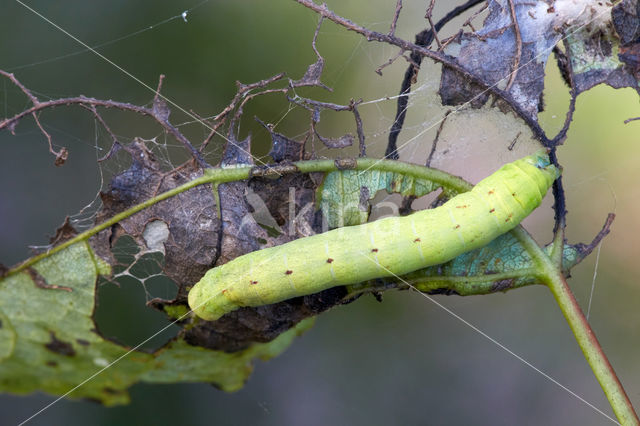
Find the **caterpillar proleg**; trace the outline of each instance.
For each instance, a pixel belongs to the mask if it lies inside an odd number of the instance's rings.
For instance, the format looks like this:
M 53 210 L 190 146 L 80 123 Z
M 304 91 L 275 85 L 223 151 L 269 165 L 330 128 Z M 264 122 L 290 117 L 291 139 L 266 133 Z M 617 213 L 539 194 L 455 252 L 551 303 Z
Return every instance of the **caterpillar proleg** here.
M 505 165 L 497 171 L 477 184 L 471 191 L 457 195 L 441 206 L 434 209 L 420 211 L 404 217 L 389 217 L 361 225 L 340 228 L 277 246 L 249 253 L 208 271 L 189 293 L 187 301 L 197 316 L 207 320 L 215 320 L 239 307 L 267 305 L 295 297 L 316 293 L 335 286 L 346 285 L 381 277 L 406 274 L 419 269 L 446 262 L 463 253 L 485 245 L 498 236 L 512 229 L 538 206 L 559 172 L 550 162 L 546 153 L 542 151 Z

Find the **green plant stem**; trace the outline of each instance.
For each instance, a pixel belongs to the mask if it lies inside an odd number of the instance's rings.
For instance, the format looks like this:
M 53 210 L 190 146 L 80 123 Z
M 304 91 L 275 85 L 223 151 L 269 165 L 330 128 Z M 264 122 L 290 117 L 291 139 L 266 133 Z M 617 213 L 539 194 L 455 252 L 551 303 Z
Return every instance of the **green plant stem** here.
M 552 260 L 538 245 L 528 233 L 521 227 L 517 227 L 513 232 L 516 237 L 529 253 L 538 267 L 539 279 L 548 286 L 552 293 L 572 331 L 582 351 L 596 378 L 600 384 L 616 416 L 622 425 L 639 425 L 640 421 L 622 385 L 602 349 L 596 337 L 566 281 L 565 277 Z
M 357 160 L 315 160 L 301 161 L 286 165 L 278 165 L 270 167 L 253 167 L 249 166 L 206 169 L 204 175 L 175 188 L 160 194 L 113 216 L 109 219 L 42 253 L 32 257 L 12 268 L 6 273 L 6 277 L 20 272 L 33 265 L 44 258 L 48 257 L 72 245 L 85 240 L 127 218 L 159 202 L 203 184 L 214 183 L 218 184 L 248 179 L 253 176 L 279 176 L 290 173 L 328 172 L 346 169 L 364 171 L 369 169 L 378 171 L 400 173 L 417 178 L 427 179 L 457 192 L 464 192 L 469 190 L 472 186 L 462 179 L 438 170 L 392 160 L 381 160 L 370 158 L 362 158 Z

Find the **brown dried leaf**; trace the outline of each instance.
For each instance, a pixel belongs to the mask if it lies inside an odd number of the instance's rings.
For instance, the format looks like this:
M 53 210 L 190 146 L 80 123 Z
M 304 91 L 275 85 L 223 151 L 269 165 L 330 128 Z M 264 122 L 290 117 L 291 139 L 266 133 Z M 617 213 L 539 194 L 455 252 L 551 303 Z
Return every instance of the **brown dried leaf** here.
M 220 222 L 216 213 L 216 206 L 210 185 L 201 185 L 152 206 L 120 222 L 119 227 L 122 233 L 132 236 L 140 246 L 145 247 L 147 243 L 143 235 L 149 223 L 160 220 L 165 223 L 169 231 L 169 236 L 164 242 L 165 258 L 164 273 L 181 286 L 191 285 L 201 277 L 217 259 Z M 152 154 L 142 141 L 138 140 L 125 149 L 132 155 L 133 162 L 130 168 L 112 179 L 110 190 L 102 194 L 103 208 L 98 215 L 98 222 L 114 215 L 155 195 L 180 185 L 201 175 L 201 171 L 188 165 L 177 171 L 165 174 L 161 171 Z M 93 245 L 101 255 L 110 250 L 120 233 L 116 232 L 117 228 L 103 231 L 93 239 Z
M 346 134 L 337 138 L 325 137 L 321 136 L 317 131 L 316 134 L 323 144 L 329 148 L 343 148 L 348 147 L 353 145 L 355 138 L 352 134 Z
M 59 244 L 76 236 L 77 232 L 70 223 L 70 218 L 67 216 L 65 220 L 61 226 L 57 228 L 54 236 L 50 238 L 50 244 L 53 246 Z

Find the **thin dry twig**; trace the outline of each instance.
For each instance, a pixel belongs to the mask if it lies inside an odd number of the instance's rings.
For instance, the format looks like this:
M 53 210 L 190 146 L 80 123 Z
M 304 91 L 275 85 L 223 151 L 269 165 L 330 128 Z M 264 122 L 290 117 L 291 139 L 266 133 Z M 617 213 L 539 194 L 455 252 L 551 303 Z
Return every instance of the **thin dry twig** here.
M 158 101 L 160 98 L 160 94 L 165 76 L 164 74 L 161 74 L 159 77 L 158 85 L 156 90 L 154 98 L 154 102 L 158 102 Z
M 462 35 L 464 32 L 461 28 L 456 34 L 445 39 L 443 41 L 442 48 L 441 46 L 440 51 L 444 51 L 445 48 L 452 42 L 456 40 L 459 40 Z
M 240 104 L 237 109 L 232 121 L 234 123 L 240 118 L 243 113 L 243 109 L 247 102 L 256 97 L 261 96 L 272 93 L 281 93 L 285 94 L 289 92 L 289 88 L 278 88 L 274 89 L 266 89 L 262 91 L 250 94 L 245 97 Z M 230 128 L 234 128 L 231 125 Z
M 112 138 L 112 145 L 119 144 L 118 138 L 116 136 L 108 125 L 99 113 L 94 105 L 87 105 L 81 104 L 80 106 L 92 112 L 92 113 L 96 119 L 103 127 Z
M 392 64 L 401 56 L 403 56 L 404 51 L 400 50 L 399 52 L 382 65 L 378 67 L 375 71 L 378 75 L 382 76 L 382 70 Z
M 308 110 L 313 112 L 315 108 L 330 109 L 336 111 L 347 111 L 351 110 L 351 106 L 347 105 L 341 105 L 333 103 L 327 102 L 318 101 L 310 99 L 297 96 L 293 98 L 289 97 L 286 98 L 291 102 L 294 103 Z M 313 109 L 309 106 L 315 107 Z
M 431 0 L 426 12 L 425 17 L 428 21 L 430 25 L 433 36 L 438 46 L 438 50 L 441 51 L 443 48 L 442 43 L 441 43 L 437 34 L 437 29 L 436 29 L 432 19 L 432 12 L 435 5 L 435 0 Z
M 269 78 L 245 85 L 238 81 L 235 82 L 238 89 L 236 94 L 230 104 L 220 113 L 213 118 L 214 121 L 225 121 L 228 117 L 229 113 L 236 110 L 228 126 L 228 132 L 229 137 L 233 136 L 236 129 L 236 124 L 242 114 L 244 105 L 249 100 L 261 94 L 251 94 L 250 92 L 255 89 L 264 88 L 269 85 L 284 78 L 287 75 L 284 73 L 279 73 Z M 290 89 L 288 88 L 272 89 L 266 89 L 260 93 L 264 94 L 279 91 L 285 93 Z M 210 140 L 209 136 L 206 140 Z
M 322 75 L 325 63 L 324 59 L 318 50 L 316 45 L 318 36 L 324 20 L 322 15 L 318 21 L 318 22 L 312 41 L 312 48 L 316 56 L 316 62 L 308 66 L 307 70 L 301 79 L 297 80 L 289 80 L 289 84 L 291 88 L 310 86 L 316 86 L 331 92 L 334 90 L 322 83 L 320 79 Z
M 112 144 L 108 152 L 102 157 L 97 159 L 98 163 L 100 163 L 105 161 L 112 157 L 118 151 L 124 147 L 118 140 L 117 136 L 113 132 L 106 122 L 98 112 L 94 105 L 80 105 L 80 106 L 92 112 L 92 113 L 96 119 L 104 128 L 111 137 L 112 139 Z
M 362 99 L 355 101 L 351 98 L 350 105 L 352 112 L 353 110 L 354 117 L 356 124 L 357 133 L 359 142 L 359 157 L 366 157 L 366 152 L 365 137 L 363 129 L 363 125 L 361 117 L 357 108 L 358 104 L 362 102 Z
M 476 30 L 473 25 L 472 22 L 475 18 L 485 10 L 487 9 L 489 3 L 485 3 L 485 4 L 470 16 L 462 25 L 462 27 L 467 26 L 473 31 L 471 32 L 476 32 Z
M 351 99 L 349 105 L 343 105 L 327 102 L 323 102 L 297 96 L 293 98 L 287 96 L 287 98 L 290 102 L 300 106 L 305 109 L 311 112 L 311 118 L 310 133 L 315 133 L 315 125 L 319 120 L 320 109 L 327 109 L 339 112 L 342 111 L 351 111 L 354 115 L 356 126 L 356 130 L 359 142 L 359 156 L 362 157 L 366 156 L 365 136 L 363 128 L 363 123 L 357 106 L 362 102 L 362 98 L 357 101 Z M 312 135 L 312 149 L 314 152 L 314 146 L 313 142 L 315 138 Z
M 616 215 L 613 213 L 609 213 L 602 228 L 590 243 L 581 247 L 580 253 L 580 257 L 578 263 L 580 262 L 594 250 L 606 236 L 610 233 L 610 229 L 612 225 Z
M 43 135 L 44 135 L 48 142 L 49 152 L 55 156 L 55 160 L 54 163 L 56 166 L 60 166 L 64 164 L 68 157 L 68 151 L 66 147 L 62 147 L 58 152 L 53 148 L 53 144 L 51 135 L 45 130 L 40 121 L 36 112 L 33 112 L 31 115 Z
M 13 73 L 9 73 L 0 69 L 0 75 L 1 75 L 7 78 L 25 94 L 30 100 L 35 106 L 40 103 L 39 99 L 16 78 Z
M 32 110 L 29 114 L 32 116 L 36 124 L 47 140 L 49 152 L 55 156 L 55 160 L 54 164 L 57 166 L 61 166 L 67 159 L 69 154 L 67 148 L 63 146 L 58 152 L 54 149 L 51 135 L 45 130 L 40 121 L 38 115 L 38 110 Z M 28 97 L 34 107 L 41 105 L 41 103 L 38 98 L 17 79 L 13 73 L 10 73 L 0 70 L 0 75 L 6 77 Z M 9 122 L 6 126 L 11 132 L 13 135 L 17 121 L 13 122 Z M 2 129 L 1 125 L 7 120 L 0 122 L 0 129 Z
M 395 35 L 396 28 L 398 19 L 402 8 L 402 0 L 397 0 L 396 8 L 394 14 L 391 24 L 390 30 L 388 34 L 388 35 L 393 36 Z
M 206 123 L 207 126 L 209 126 L 210 132 L 204 140 L 200 145 L 199 150 L 200 153 L 203 153 L 205 148 L 215 135 L 219 135 L 218 129 L 224 124 L 225 120 L 221 120 L 215 123 L 211 122 L 208 118 L 203 117 L 193 110 L 188 111 L 201 122 Z
M 516 78 L 520 64 L 522 52 L 522 39 L 520 30 L 517 18 L 514 2 L 513 0 L 508 0 L 513 25 L 515 34 L 516 42 L 516 54 L 514 60 L 513 69 L 510 75 L 505 91 L 509 92 Z
M 97 162 L 100 163 L 108 160 L 114 155 L 121 149 L 123 149 L 123 145 L 118 142 L 117 142 L 113 144 L 112 145 L 109 151 L 104 156 L 97 159 Z
M 565 116 L 565 120 L 562 128 L 554 138 L 550 142 L 552 148 L 549 154 L 553 164 L 558 166 L 556 147 L 564 142 L 571 124 L 576 104 L 577 93 L 573 76 L 573 70 L 570 55 L 571 49 L 568 49 L 568 43 L 565 39 L 564 43 L 567 52 L 564 63 L 564 79 L 570 86 L 570 102 Z M 566 198 L 563 186 L 563 180 L 561 176 L 553 182 L 552 191 L 554 199 L 554 203 L 553 207 L 554 211 L 554 238 L 564 239 L 567 212 L 566 207 Z
M 553 231 L 554 235 L 554 239 L 559 237 L 559 233 L 563 234 L 561 240 L 564 240 L 564 231 L 566 223 L 566 217 L 567 213 L 566 206 L 566 199 L 563 184 L 563 179 L 561 174 L 554 182 L 552 186 L 552 192 L 554 199 L 553 210 L 554 208 L 554 227 Z M 559 167 L 556 149 L 554 146 L 549 152 L 549 156 L 551 163 Z
M 394 121 L 391 126 L 388 138 L 388 142 L 385 154 L 385 158 L 398 159 L 397 146 L 397 140 L 403 126 L 405 120 L 411 86 L 415 83 L 417 75 L 419 71 L 423 56 L 420 52 L 412 51 L 409 58 L 410 65 L 405 72 L 401 87 L 397 101 L 397 108 Z M 467 2 L 454 8 L 449 12 L 435 24 L 435 29 L 440 30 L 450 21 L 466 11 L 484 1 L 485 0 L 468 0 Z M 427 48 L 433 40 L 433 33 L 430 29 L 426 29 L 417 34 L 415 38 L 415 45 Z
M 488 92 L 504 101 L 530 128 L 537 139 L 546 147 L 553 147 L 552 142 L 534 117 L 530 116 L 513 98 L 508 92 L 500 89 L 495 85 L 487 83 L 484 79 L 470 72 L 458 63 L 456 59 L 441 52 L 435 52 L 397 37 L 370 30 L 334 13 L 325 4 L 319 5 L 311 0 L 295 0 L 297 2 L 323 16 L 331 21 L 363 36 L 369 41 L 376 41 L 397 46 L 403 49 L 432 59 L 455 71 L 470 82 L 478 85 Z M 389 152 L 386 157 L 392 157 Z
M 257 88 L 262 88 L 285 77 L 287 75 L 284 73 L 279 73 L 269 78 L 261 80 L 257 82 L 245 85 L 238 81 L 236 81 L 236 85 L 238 89 L 236 94 L 231 102 L 219 113 L 213 117 L 213 121 L 219 121 L 225 118 L 230 112 L 234 110 L 239 102 L 246 96 L 247 92 Z
M 509 145 L 508 148 L 509 151 L 512 151 L 514 148 L 518 140 L 522 133 L 523 132 L 518 132 L 518 134 L 517 134 Z
M 574 75 L 573 70 L 571 56 L 571 49 L 568 48 L 568 43 L 565 39 L 564 43 L 566 48 L 566 61 L 565 65 L 566 79 L 570 87 L 570 102 L 565 117 L 562 129 L 558 133 L 551 142 L 553 146 L 557 146 L 563 143 L 566 138 L 575 110 L 577 93 L 573 76 Z
M 448 110 L 445 114 L 441 121 L 432 144 L 431 150 L 426 161 L 425 166 L 429 167 L 431 166 L 431 162 L 436 151 L 438 142 L 442 131 L 449 115 L 451 114 L 452 110 Z
M 158 108 L 158 102 L 154 102 L 153 108 L 148 108 L 127 103 L 108 100 L 101 100 L 82 96 L 62 98 L 41 102 L 23 85 L 17 80 L 13 74 L 0 70 L 0 74 L 10 79 L 31 101 L 33 105 L 11 117 L 6 118 L 0 121 L 0 130 L 7 129 L 13 132 L 13 130 L 20 120 L 29 115 L 33 117 L 39 127 L 49 142 L 50 151 L 56 156 L 56 165 L 65 161 L 68 155 L 66 148 L 63 148 L 59 151 L 53 150 L 51 137 L 44 129 L 38 120 L 37 113 L 46 109 L 53 108 L 60 106 L 78 105 L 86 107 L 97 107 L 114 108 L 126 111 L 131 111 L 152 118 L 166 130 L 170 134 L 184 145 L 201 167 L 206 168 L 211 167 L 185 136 L 169 122 L 167 110 Z

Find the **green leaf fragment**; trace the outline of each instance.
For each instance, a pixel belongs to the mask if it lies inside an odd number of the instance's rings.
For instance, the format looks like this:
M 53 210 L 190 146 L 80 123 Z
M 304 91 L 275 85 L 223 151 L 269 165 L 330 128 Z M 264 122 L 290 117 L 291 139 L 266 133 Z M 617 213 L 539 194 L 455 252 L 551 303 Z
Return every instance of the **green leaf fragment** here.
M 446 263 L 425 268 L 403 276 L 398 279 L 363 283 L 349 287 L 350 294 L 374 290 L 381 287 L 390 287 L 407 288 L 407 283 L 420 291 L 430 293 L 458 294 L 463 296 L 486 294 L 513 289 L 540 283 L 535 274 L 535 266 L 531 257 L 510 232 L 500 236 L 484 247 L 465 253 Z M 572 245 L 566 244 L 563 251 L 563 270 L 566 274 L 586 256 L 585 247 L 581 244 Z M 547 246 L 546 251 L 551 253 L 551 246 Z
M 329 228 L 333 228 L 356 225 L 366 223 L 369 216 L 368 201 L 374 197 L 378 191 L 385 190 L 391 193 L 398 193 L 404 196 L 414 196 L 419 197 L 432 192 L 441 186 L 431 181 L 397 173 L 374 170 L 365 171 L 349 170 L 327 173 L 322 185 L 318 189 L 318 200 L 328 222 Z
M 307 318 L 294 327 L 267 344 L 257 344 L 241 352 L 233 353 L 228 353 L 192 346 L 181 340 L 172 342 L 164 348 L 158 351 L 152 362 L 154 367 L 141 375 L 140 379 L 147 382 L 160 383 L 193 382 L 208 382 L 215 383 L 220 389 L 230 392 L 241 389 L 252 371 L 252 360 L 256 358 L 266 360 L 278 356 L 292 343 L 293 339 L 313 326 L 314 318 Z
M 9 357 L 13 352 L 15 346 L 16 336 L 15 332 L 8 317 L 0 310 L 0 362 L 5 359 Z
M 37 262 L 31 270 L 8 276 L 0 281 L 0 391 L 21 394 L 41 391 L 56 395 L 63 395 L 72 390 L 68 397 L 92 399 L 109 406 L 130 402 L 127 388 L 140 381 L 170 383 L 182 381 L 215 383 L 220 388 L 230 391 L 240 389 L 252 370 L 252 359 L 268 359 L 281 353 L 297 335 L 310 327 L 313 321 L 304 321 L 269 343 L 254 345 L 245 350 L 232 354 L 191 346 L 178 338 L 154 353 L 139 352 L 105 339 L 96 331 L 92 316 L 95 306 L 95 285 L 99 274 L 108 272 L 110 267 L 96 257 L 87 243 L 77 243 L 58 253 Z
M 183 318 L 190 312 L 187 306 L 182 304 L 178 305 L 170 305 L 168 304 L 163 306 L 164 311 L 171 319 L 176 320 Z
M 486 294 L 539 283 L 534 273 L 533 261 L 527 252 L 510 232 L 497 238 L 485 247 L 465 253 L 446 263 L 422 269 L 396 279 L 375 280 L 348 286 L 349 295 L 365 292 L 407 287 L 405 281 L 422 292 L 468 295 Z M 438 189 L 440 185 L 425 179 L 420 179 L 392 172 L 345 170 L 327 174 L 322 186 L 318 189 L 318 198 L 327 218 L 330 228 L 354 225 L 367 222 L 369 213 L 363 204 L 373 198 L 378 190 L 382 190 L 407 196 L 420 197 Z M 566 245 L 564 249 L 563 258 L 563 268 L 566 273 L 584 258 L 584 245 Z M 456 196 L 455 192 L 443 187 L 444 194 L 448 197 Z
M 572 63 L 573 72 L 577 75 L 593 71 L 611 72 L 623 66 L 623 64 L 618 58 L 618 49 L 619 47 L 617 39 L 611 36 L 604 38 L 609 44 L 611 51 L 606 55 L 603 54 L 602 50 L 598 51 L 593 48 L 591 39 L 585 36 L 584 31 L 577 34 L 569 34 L 566 38 L 567 45 L 570 50 L 570 56 Z

